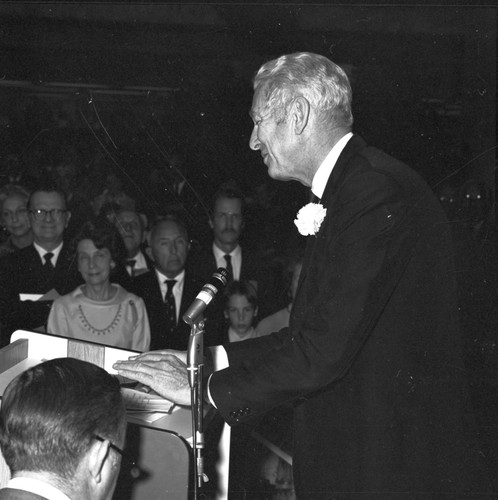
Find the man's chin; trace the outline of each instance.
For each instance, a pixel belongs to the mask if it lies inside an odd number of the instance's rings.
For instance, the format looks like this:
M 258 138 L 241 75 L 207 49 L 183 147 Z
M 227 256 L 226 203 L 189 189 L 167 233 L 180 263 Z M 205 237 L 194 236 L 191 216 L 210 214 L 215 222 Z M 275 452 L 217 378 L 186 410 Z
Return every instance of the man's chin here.
M 280 181 L 288 181 L 292 180 L 291 178 L 286 175 L 282 172 L 273 170 L 274 169 L 269 168 L 268 170 L 268 174 L 272 179 Z

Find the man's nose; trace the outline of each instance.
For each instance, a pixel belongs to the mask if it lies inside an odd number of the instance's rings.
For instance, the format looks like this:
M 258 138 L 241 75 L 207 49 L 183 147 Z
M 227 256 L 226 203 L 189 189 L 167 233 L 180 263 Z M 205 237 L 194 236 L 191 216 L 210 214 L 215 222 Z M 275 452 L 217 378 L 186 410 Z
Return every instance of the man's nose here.
M 250 149 L 254 150 L 256 151 L 260 149 L 260 143 L 258 138 L 257 135 L 256 127 L 253 127 L 253 129 L 250 138 L 249 145 Z

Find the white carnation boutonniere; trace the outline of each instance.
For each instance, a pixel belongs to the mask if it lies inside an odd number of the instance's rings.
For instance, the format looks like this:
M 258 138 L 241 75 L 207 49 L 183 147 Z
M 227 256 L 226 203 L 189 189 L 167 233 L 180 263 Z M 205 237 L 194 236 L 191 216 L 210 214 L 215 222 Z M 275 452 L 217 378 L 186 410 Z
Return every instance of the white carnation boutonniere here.
M 314 235 L 318 232 L 323 221 L 326 215 L 327 210 L 320 203 L 308 203 L 297 212 L 297 217 L 294 222 L 300 233 L 305 236 Z

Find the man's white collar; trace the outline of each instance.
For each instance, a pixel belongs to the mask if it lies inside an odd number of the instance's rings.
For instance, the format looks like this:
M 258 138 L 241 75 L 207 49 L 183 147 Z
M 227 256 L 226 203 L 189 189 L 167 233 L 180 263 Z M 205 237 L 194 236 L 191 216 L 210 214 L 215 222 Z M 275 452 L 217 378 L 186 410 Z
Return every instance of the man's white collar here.
M 312 193 L 321 199 L 331 173 L 339 157 L 350 138 L 353 136 L 353 132 L 349 132 L 340 139 L 334 146 L 325 158 L 313 177 L 311 189 Z

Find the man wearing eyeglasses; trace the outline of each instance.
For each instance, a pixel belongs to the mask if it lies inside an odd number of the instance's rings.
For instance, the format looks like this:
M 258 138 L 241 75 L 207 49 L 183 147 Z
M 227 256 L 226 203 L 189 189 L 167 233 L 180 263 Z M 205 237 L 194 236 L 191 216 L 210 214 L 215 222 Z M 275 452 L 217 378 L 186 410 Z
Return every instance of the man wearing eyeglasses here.
M 93 364 L 73 358 L 58 358 L 40 364 L 27 370 L 14 379 L 4 392 L 0 413 L 0 447 L 12 476 L 6 488 L 0 489 L 0 500 L 107 500 L 112 498 L 121 465 L 126 428 L 126 414 L 118 380 L 103 369 Z
M 8 344 L 11 333 L 17 329 L 39 329 L 45 326 L 52 302 L 56 297 L 70 292 L 80 283 L 81 279 L 77 272 L 76 266 L 72 266 L 73 256 L 64 241 L 64 232 L 72 215 L 66 208 L 65 194 L 55 186 L 47 185 L 33 191 L 28 201 L 29 222 L 34 236 L 34 241 L 31 245 L 7 257 L 0 265 L 0 316 L 2 345 Z

